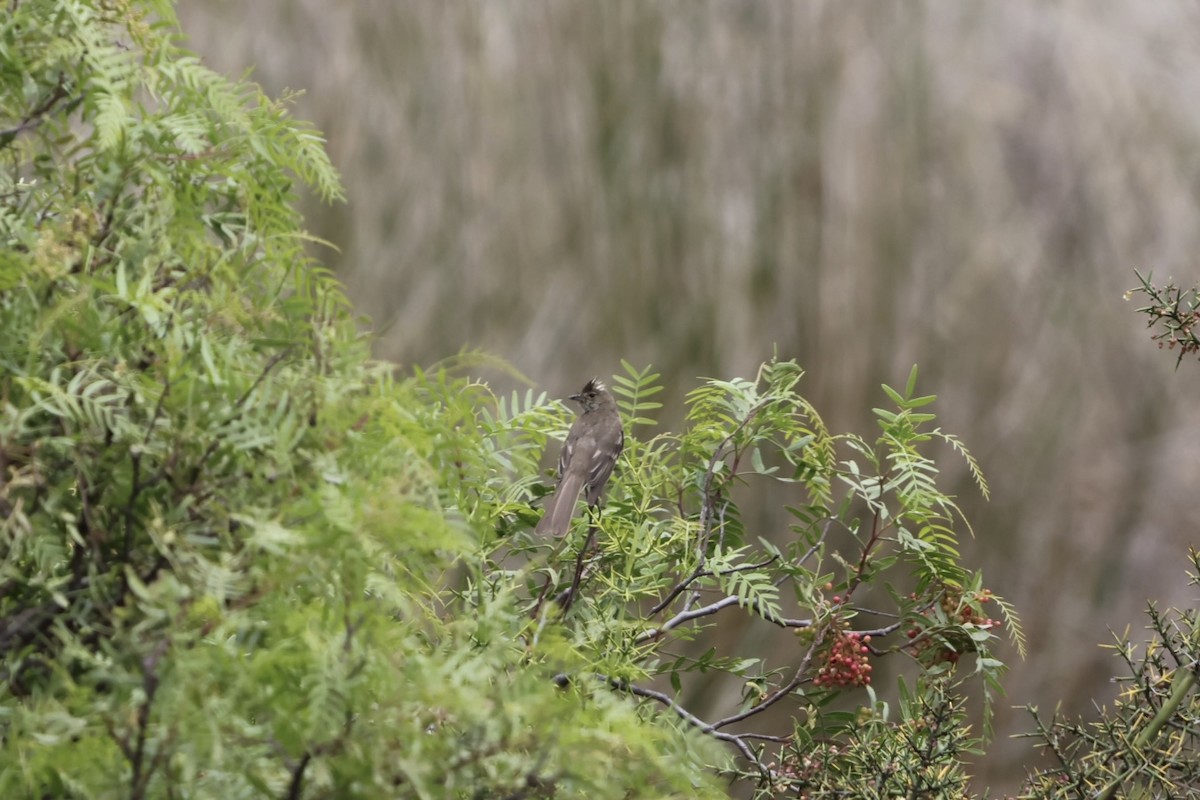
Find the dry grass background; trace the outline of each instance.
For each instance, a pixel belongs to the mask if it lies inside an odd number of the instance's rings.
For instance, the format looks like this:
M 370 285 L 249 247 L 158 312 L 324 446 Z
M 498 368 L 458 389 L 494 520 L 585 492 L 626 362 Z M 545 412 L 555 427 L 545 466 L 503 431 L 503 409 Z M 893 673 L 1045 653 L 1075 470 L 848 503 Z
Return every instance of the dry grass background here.
M 808 368 L 807 392 L 835 428 L 869 431 L 880 382 L 901 383 L 911 363 L 921 364 L 923 391 L 938 393 L 942 423 L 972 446 L 993 484 L 992 502 L 980 502 L 955 464 L 946 472 L 979 531 L 969 556 L 1023 613 L 1032 648 L 1027 662 L 1013 661 L 1007 699 L 1082 713 L 1114 691 L 1105 680 L 1117 663 L 1096 645 L 1139 618 L 1147 598 L 1190 605 L 1182 559 L 1197 532 L 1200 364 L 1180 367 L 1152 346 L 1133 305 L 1121 300 L 1137 266 L 1191 284 L 1200 271 L 1200 6 L 1177 2 L 773 2 L 769 0 L 566 0 L 180 1 L 180 12 L 195 48 L 219 71 L 253 73 L 272 92 L 303 87 L 297 112 L 324 130 L 351 197 L 345 207 L 310 209 L 311 229 L 342 247 L 322 256 L 342 273 L 356 304 L 382 331 L 379 356 L 424 365 L 471 345 L 503 357 L 553 393 L 564 396 L 586 377 L 616 371 L 619 357 L 660 367 L 677 402 L 699 375 L 746 376 L 775 349 Z M 1025 744 L 1006 739 L 1027 721 L 1007 711 L 998 720 L 999 739 L 978 768 L 981 786 L 1009 787 L 1032 757 Z

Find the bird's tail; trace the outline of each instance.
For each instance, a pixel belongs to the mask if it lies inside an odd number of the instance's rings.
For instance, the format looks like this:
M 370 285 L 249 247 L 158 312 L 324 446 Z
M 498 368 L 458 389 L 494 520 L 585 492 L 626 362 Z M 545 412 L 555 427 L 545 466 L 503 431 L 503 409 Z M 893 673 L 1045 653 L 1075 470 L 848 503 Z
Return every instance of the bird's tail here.
M 548 502 L 545 514 L 536 527 L 536 532 L 543 535 L 551 533 L 556 537 L 562 537 L 568 530 L 580 492 L 583 487 L 583 475 L 577 475 L 569 474 L 564 476 L 557 489 Z

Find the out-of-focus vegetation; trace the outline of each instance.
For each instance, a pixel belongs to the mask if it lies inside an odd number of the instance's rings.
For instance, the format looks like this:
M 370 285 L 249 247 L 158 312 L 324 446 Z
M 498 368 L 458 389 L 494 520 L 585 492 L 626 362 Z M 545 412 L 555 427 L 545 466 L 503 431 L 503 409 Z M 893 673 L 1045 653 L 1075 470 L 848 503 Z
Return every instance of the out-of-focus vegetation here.
M 1132 2 L 879 3 L 668 0 L 664 2 L 361 2 L 183 0 L 185 26 L 210 65 L 234 73 L 250 65 L 269 90 L 304 87 L 299 112 L 329 134 L 331 157 L 344 173 L 350 203 L 310 214 L 316 231 L 342 248 L 326 257 L 347 280 L 353 301 L 385 332 L 379 355 L 422 364 L 471 344 L 499 354 L 562 395 L 590 374 L 610 372 L 620 355 L 663 367 L 673 408 L 699 374 L 746 374 L 777 345 L 809 367 L 812 398 L 836 428 L 863 428 L 867 398 L 919 361 L 925 386 L 941 397 L 943 421 L 971 441 L 993 484 L 990 504 L 961 492 L 994 587 L 1026 610 L 1032 656 L 1005 681 L 1012 700 L 1088 713 L 1112 666 L 1097 643 L 1137 618 L 1146 597 L 1180 601 L 1165 575 L 1194 537 L 1198 374 L 1156 357 L 1139 322 L 1120 298 L 1137 266 L 1189 282 L 1200 247 L 1200 111 L 1194 101 L 1200 74 L 1200 19 L 1191 5 Z M 1009 761 L 989 759 L 991 785 L 1012 779 L 1031 754 L 1024 742 L 1012 742 Z M 1001 713 L 1000 735 L 1027 728 L 1027 719 Z
M 1144 294 L 1150 303 L 1138 309 L 1139 313 L 1147 314 L 1147 327 L 1155 330 L 1150 339 L 1157 341 L 1159 350 L 1165 348 L 1175 355 L 1177 368 L 1187 357 L 1194 357 L 1200 350 L 1200 338 L 1195 329 L 1200 319 L 1200 289 L 1194 286 L 1186 291 L 1172 283 L 1160 287 L 1151 282 L 1151 277 L 1136 272 L 1140 285 L 1126 292 L 1127 299 L 1136 294 Z
M 721 794 L 711 770 L 721 750 L 673 716 L 648 714 L 598 681 L 556 682 L 563 663 L 520 635 L 532 623 L 514 596 L 511 572 L 477 581 L 484 542 L 494 542 L 496 495 L 527 497 L 538 457 L 559 417 L 545 401 L 518 421 L 497 419 L 487 387 L 441 374 L 397 379 L 389 365 L 372 363 L 336 279 L 305 257 L 295 187 L 303 183 L 331 200 L 342 193 L 319 136 L 252 83 L 228 81 L 176 46 L 169 4 L 32 0 L 7 4 L 0 32 L 0 796 L 6 799 L 416 797 L 713 797 Z

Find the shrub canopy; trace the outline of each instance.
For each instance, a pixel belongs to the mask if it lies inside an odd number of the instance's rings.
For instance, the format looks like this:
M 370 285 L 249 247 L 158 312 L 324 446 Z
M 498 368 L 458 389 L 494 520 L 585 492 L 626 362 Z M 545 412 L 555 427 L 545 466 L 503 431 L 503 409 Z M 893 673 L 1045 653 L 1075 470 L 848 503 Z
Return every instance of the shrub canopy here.
M 336 201 L 343 193 L 317 134 L 253 84 L 217 76 L 181 47 L 170 3 L 30 0 L 10 4 L 0 21 L 0 658 L 0 795 L 73 797 L 377 796 L 436 796 L 519 789 L 553 774 L 565 796 L 682 796 L 706 789 L 691 767 L 703 749 L 669 727 L 643 724 L 635 707 L 606 693 L 561 688 L 524 661 L 511 596 L 482 598 L 469 615 L 449 614 L 436 589 L 456 561 L 477 551 L 484 521 L 466 483 L 506 463 L 458 414 L 482 393 L 459 381 L 394 380 L 389 368 L 373 364 L 337 283 L 307 256 L 294 196 L 301 186 Z

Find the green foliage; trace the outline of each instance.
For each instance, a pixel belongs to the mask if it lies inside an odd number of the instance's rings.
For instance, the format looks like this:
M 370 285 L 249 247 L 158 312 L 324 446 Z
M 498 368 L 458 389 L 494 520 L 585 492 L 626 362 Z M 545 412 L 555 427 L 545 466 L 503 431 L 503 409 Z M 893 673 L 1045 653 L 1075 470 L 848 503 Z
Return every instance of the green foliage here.
M 851 434 L 833 435 L 798 390 L 803 374 L 794 362 L 770 361 L 754 379 L 708 380 L 688 395 L 687 425 L 680 433 L 636 436 L 635 425 L 649 426 L 657 374 L 628 365 L 612 382 L 627 423 L 627 444 L 602 514 L 584 513 L 563 541 L 539 540 L 516 506 L 503 506 L 499 537 L 479 578 L 457 597 L 468 604 L 515 593 L 529 619 L 520 636 L 534 660 L 553 666 L 564 685 L 606 687 L 658 706 L 660 715 L 728 744 L 739 761 L 727 774 L 748 781 L 760 795 L 836 786 L 848 776 L 877 779 L 886 763 L 896 783 L 926 797 L 963 782 L 960 757 L 980 744 L 963 724 L 958 693 L 975 680 L 989 709 L 1004 665 L 993 654 L 995 621 L 983 612 L 995 598 L 959 560 L 956 525 L 962 521 L 956 504 L 936 487 L 937 467 L 925 448 L 946 441 L 978 471 L 959 441 L 931 426 L 935 416 L 924 410 L 935 398 L 915 396 L 915 368 L 903 393 L 883 387 L 894 408 L 878 410 L 880 433 L 873 439 Z M 772 664 L 740 652 L 696 652 L 687 645 L 707 627 L 740 627 L 755 616 L 799 642 L 793 663 Z M 765 539 L 749 533 L 737 502 L 742 494 L 759 481 L 780 481 L 797 497 L 788 534 Z M 870 692 L 871 661 L 891 655 L 916 660 L 921 674 L 892 719 Z M 534 456 L 548 434 L 564 435 L 567 419 L 538 419 L 528 413 L 487 415 L 490 435 Z M 689 710 L 690 689 L 716 671 L 740 687 L 741 700 L 710 721 Z M 792 737 L 750 729 L 759 715 L 776 707 L 787 707 L 797 723 Z M 854 725 L 830 703 L 842 695 L 866 705 Z M 838 770 L 804 770 L 818 751 L 837 755 Z M 1021 632 L 1008 606 L 1000 607 L 1011 637 L 1020 644 Z M 927 735 L 914 732 L 930 714 L 937 722 Z M 936 744 L 930 757 L 913 737 Z M 961 657 L 974 657 L 972 670 L 957 665 Z
M 884 385 L 876 435 L 832 434 L 799 389 L 804 372 L 792 361 L 770 360 L 753 379 L 706 380 L 688 395 L 684 430 L 652 434 L 661 376 L 629 364 L 612 380 L 629 436 L 604 509 L 585 512 L 561 541 L 537 538 L 538 460 L 571 421 L 564 407 L 532 391 L 501 398 L 467 375 L 480 361 L 471 354 L 406 377 L 372 361 L 337 282 L 309 257 L 294 198 L 301 185 L 332 201 L 342 193 L 319 136 L 249 82 L 227 82 L 178 46 L 170 4 L 32 0 L 12 3 L 0 26 L 0 671 L 0 797 L 716 797 L 734 780 L 758 796 L 878 797 L 966 795 L 962 758 L 983 743 L 964 723 L 962 695 L 977 689 L 990 709 L 1004 666 L 993 649 L 1000 624 L 1023 652 L 1023 637 L 1012 610 L 961 562 L 956 543 L 967 520 L 938 485 L 934 445 L 962 456 L 986 497 L 982 472 L 958 439 L 932 426 L 934 397 L 917 395 L 915 367 L 902 392 Z M 1112 719 L 1090 728 L 1054 721 L 1039 733 L 1062 767 L 1031 778 L 1029 796 L 1054 796 L 1064 785 L 1110 795 L 1128 783 L 1149 795 L 1194 782 L 1196 616 L 1151 614 L 1157 639 L 1140 660 L 1120 641 L 1133 681 Z M 753 618 L 797 642 L 794 660 L 774 664 L 725 643 L 702 652 L 693 643 L 705 628 L 738 626 Z M 757 536 L 738 504 L 761 482 L 781 483 L 790 496 L 787 533 Z M 690 709 L 695 688 L 715 672 L 732 682 L 741 698 L 707 721 Z M 917 678 L 901 684 L 895 710 L 871 689 L 874 660 L 910 658 Z M 790 736 L 753 730 L 771 708 L 792 716 Z
M 642 415 L 662 408 L 661 403 L 645 399 L 660 393 L 664 388 L 655 382 L 661 377 L 659 373 L 651 373 L 649 367 L 639 372 L 629 362 L 622 360 L 622 365 L 628 375 L 614 375 L 612 389 L 618 399 L 618 405 L 629 425 L 656 425 L 656 420 Z
M 1028 707 L 1037 729 L 1028 735 L 1039 747 L 1054 755 L 1055 765 L 1029 776 L 1022 798 L 1068 798 L 1085 797 L 1107 800 L 1114 797 L 1145 798 L 1155 797 L 1200 798 L 1200 700 L 1195 689 L 1200 672 L 1200 613 L 1194 608 L 1161 612 L 1152 605 L 1148 610 L 1150 639 L 1139 649 L 1125 633 L 1111 647 L 1128 673 L 1117 679 L 1124 687 L 1113 708 L 1102 710 L 1099 720 L 1091 723 L 1069 720 L 1055 714 L 1047 723 L 1034 707 Z M 1193 550 L 1191 584 L 1200 586 L 1200 554 Z
M 962 755 L 979 752 L 977 739 L 973 737 L 960 705 L 941 691 L 945 686 L 934 684 L 920 697 L 911 696 L 902 682 L 897 719 L 889 719 L 887 704 L 878 703 L 874 710 L 863 709 L 856 715 L 845 715 L 840 737 L 836 740 L 819 740 L 799 732 L 794 742 L 784 752 L 777 782 L 780 788 L 788 787 L 809 800 L 847 797 L 847 787 L 855 787 L 852 796 L 866 798 L 970 798 Z
M 548 428 L 562 417 L 535 397 L 493 406 L 485 388 L 437 373 L 397 380 L 388 366 L 373 364 L 340 288 L 308 255 L 294 200 L 301 184 L 330 200 L 342 193 L 318 136 L 255 86 L 214 75 L 177 44 L 173 11 L 168 3 L 27 0 L 8 4 L 0 20 L 0 585 L 0 797 L 422 797 L 441 796 L 694 797 L 714 793 L 700 765 L 714 762 L 712 742 L 647 717 L 623 695 L 584 684 L 564 686 L 515 634 L 526 621 L 515 597 L 487 586 L 465 604 L 445 588 L 467 583 L 499 516 L 526 499 L 527 480 Z M 532 429 L 504 439 L 495 431 Z
M 541 455 L 572 420 L 564 407 L 531 390 L 502 398 L 468 375 L 481 361 L 471 354 L 404 377 L 372 361 L 337 282 L 309 257 L 294 200 L 301 185 L 332 201 L 342 194 L 319 137 L 253 85 L 216 76 L 178 46 L 169 5 L 78 2 L 16 2 L 0 31 L 0 469 L 0 796 L 706 797 L 724 794 L 722 781 L 744 781 L 761 797 L 783 791 L 828 797 L 839 782 L 928 797 L 963 787 L 959 758 L 980 744 L 963 723 L 961 694 L 978 687 L 989 709 L 1004 667 L 994 652 L 996 625 L 1022 644 L 1015 617 L 959 559 L 962 513 L 937 484 L 936 444 L 963 456 L 985 495 L 983 475 L 959 440 L 935 427 L 914 368 L 902 392 L 884 385 L 876 435 L 833 434 L 799 390 L 804 373 L 793 361 L 771 360 L 752 379 L 706 380 L 689 394 L 683 431 L 655 433 L 660 374 L 628 364 L 612 381 L 629 437 L 604 509 L 584 513 L 561 541 L 535 536 Z M 737 649 L 695 648 L 702 630 L 758 620 L 796 643 L 794 659 L 774 664 Z M 738 504 L 766 481 L 787 489 L 786 532 L 757 536 Z M 895 714 L 871 690 L 872 662 L 885 656 L 912 660 L 917 679 L 903 685 Z M 708 721 L 689 709 L 696 687 L 716 672 L 732 682 L 741 698 Z M 753 730 L 767 710 L 786 709 L 795 722 L 790 736 Z
M 1151 336 L 1160 349 L 1164 348 L 1177 352 L 1176 367 L 1181 363 L 1185 355 L 1192 355 L 1200 351 L 1200 337 L 1194 328 L 1200 319 L 1200 291 L 1195 286 L 1188 290 L 1183 290 L 1171 281 L 1161 288 L 1151 282 L 1152 275 L 1143 275 L 1135 269 L 1140 285 L 1126 292 L 1124 297 L 1128 300 L 1135 294 L 1145 294 L 1149 301 L 1148 305 L 1138 308 L 1137 312 L 1147 315 L 1147 326 L 1158 331 Z

